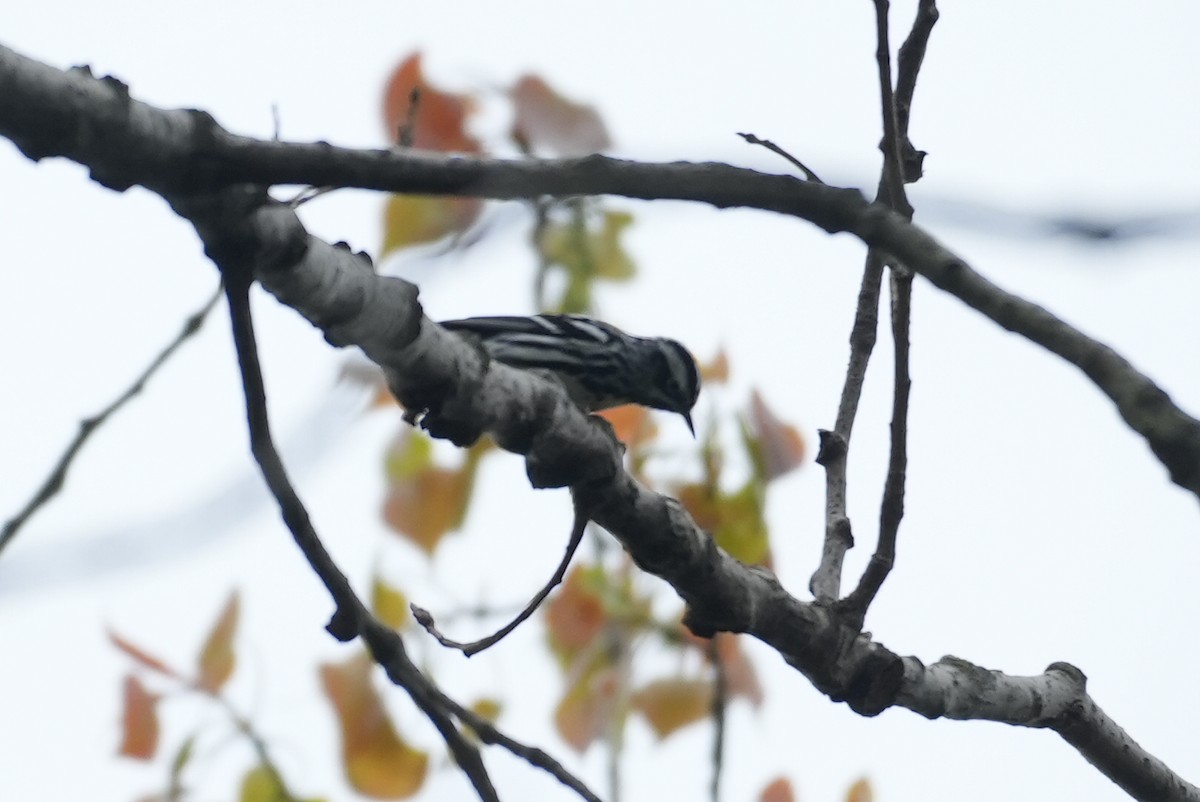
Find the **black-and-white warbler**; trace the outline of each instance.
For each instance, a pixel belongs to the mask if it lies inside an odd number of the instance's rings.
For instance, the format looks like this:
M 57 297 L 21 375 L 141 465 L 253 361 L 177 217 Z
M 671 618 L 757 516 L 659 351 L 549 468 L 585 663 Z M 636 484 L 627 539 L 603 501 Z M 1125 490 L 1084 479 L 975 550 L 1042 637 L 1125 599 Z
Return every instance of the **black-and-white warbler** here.
M 451 331 L 474 335 L 490 358 L 517 368 L 546 370 L 558 377 L 573 400 L 586 411 L 592 412 L 630 403 L 679 413 L 694 433 L 690 412 L 700 392 L 700 379 L 694 358 L 679 342 L 664 338 L 643 338 L 630 335 L 609 324 L 579 315 L 540 315 L 529 317 L 479 317 L 441 322 L 442 326 Z

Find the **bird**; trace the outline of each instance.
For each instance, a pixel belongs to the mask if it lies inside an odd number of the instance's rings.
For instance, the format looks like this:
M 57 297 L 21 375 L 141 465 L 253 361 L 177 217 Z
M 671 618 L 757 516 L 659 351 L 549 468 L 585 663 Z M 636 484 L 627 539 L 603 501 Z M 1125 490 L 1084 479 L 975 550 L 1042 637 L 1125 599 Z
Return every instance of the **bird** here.
M 695 436 L 691 413 L 700 392 L 700 377 L 694 358 L 680 342 L 663 337 L 635 337 L 607 323 L 582 315 L 546 314 L 530 316 L 489 316 L 443 321 L 441 327 L 476 340 L 491 359 L 516 368 L 548 371 L 560 380 L 571 399 L 588 413 L 626 404 L 636 404 L 679 414 Z

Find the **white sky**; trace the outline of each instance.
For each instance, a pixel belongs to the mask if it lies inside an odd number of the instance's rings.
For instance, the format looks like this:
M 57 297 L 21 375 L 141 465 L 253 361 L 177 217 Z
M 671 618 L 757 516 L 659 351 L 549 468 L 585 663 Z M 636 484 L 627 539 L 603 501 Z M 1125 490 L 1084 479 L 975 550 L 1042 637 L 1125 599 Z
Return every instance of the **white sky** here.
M 791 149 L 827 180 L 874 186 L 879 135 L 870 5 L 678 3 L 431 5 L 359 3 L 351 14 L 313 3 L 44 3 L 5 13 L 0 43 L 63 68 L 81 62 L 129 82 L 134 97 L 166 107 L 203 107 L 234 132 L 270 137 L 277 104 L 284 138 L 380 146 L 379 95 L 386 71 L 413 48 L 424 48 L 431 78 L 446 88 L 488 91 L 530 70 L 603 111 L 622 155 L 647 159 L 717 159 L 778 172 L 787 165 L 733 136 L 748 130 Z M 867 623 L 881 643 L 930 663 L 947 653 L 1011 673 L 1036 673 L 1057 659 L 1082 667 L 1098 704 L 1188 780 L 1200 783 L 1193 627 L 1200 614 L 1197 509 L 1082 376 L 918 281 L 915 303 L 910 489 L 897 566 Z M 158 787 L 163 773 L 114 758 L 122 661 L 104 641 L 105 624 L 185 666 L 231 587 L 243 591 L 242 666 L 233 694 L 281 748 L 279 759 L 296 789 L 344 799 L 331 716 L 316 692 L 315 661 L 348 655 L 321 630 L 330 605 L 269 508 L 236 506 L 225 488 L 254 489 L 227 330 L 221 315 L 80 458 L 63 496 L 30 525 L 0 560 L 0 799 L 129 799 Z M 912 191 L 919 218 L 982 271 L 1119 349 L 1194 413 L 1200 412 L 1198 235 L 1094 246 L 957 227 L 946 216 L 922 215 L 922 201 L 996 204 L 1015 212 L 1142 214 L 1196 211 L 1200 120 L 1200 6 L 1183 0 L 1144 6 L 1018 1 L 944 4 L 917 94 L 911 135 L 929 153 L 926 178 Z M 192 231 L 152 195 L 98 189 L 78 166 L 52 161 L 36 166 L 0 143 L 0 373 L 0 517 L 8 518 L 41 480 L 78 422 L 120 391 L 217 283 Z M 643 278 L 602 296 L 604 314 L 634 332 L 672 334 L 703 355 L 724 343 L 732 353 L 736 385 L 720 402 L 729 409 L 754 385 L 810 437 L 833 422 L 863 252 L 855 242 L 763 213 L 613 201 L 638 215 L 630 240 Z M 319 460 L 296 453 L 319 445 L 310 423 L 343 359 L 297 316 L 265 298 L 258 308 L 275 427 L 304 465 L 299 486 L 334 554 L 361 584 L 377 561 L 426 605 L 524 599 L 552 568 L 568 528 L 564 495 L 529 491 L 515 457 L 493 458 L 467 535 L 447 543 L 429 575 L 423 559 L 380 532 L 380 453 L 398 422 L 382 413 L 333 431 Z M 929 722 L 900 709 L 868 721 L 828 701 L 766 649 L 753 648 L 769 697 L 762 711 L 733 708 L 725 798 L 746 800 L 783 772 L 806 800 L 836 800 L 857 776 L 869 775 L 881 800 L 1125 798 L 1055 735 L 985 723 Z M 528 626 L 491 654 L 468 663 L 411 638 L 447 689 L 463 700 L 484 692 L 509 700 L 502 724 L 511 734 L 570 758 L 547 724 L 559 682 L 539 650 L 540 626 Z M 514 214 L 493 240 L 435 267 L 387 265 L 422 277 L 422 300 L 431 316 L 529 312 L 530 260 Z M 699 727 L 658 746 L 640 723 L 630 727 L 625 800 L 707 799 L 709 732 Z M 811 464 L 772 491 L 776 562 L 784 583 L 802 598 L 820 548 L 823 474 Z M 888 338 L 883 333 L 852 450 L 851 505 L 860 544 L 851 571 L 870 553 L 886 450 Z M 310 204 L 303 217 L 316 234 L 375 251 L 382 199 L 348 191 Z M 54 581 L 54 568 L 116 531 L 128 539 L 105 556 L 132 564 L 161 549 L 175 556 L 147 567 Z M 487 757 L 504 798 L 571 796 L 497 751 Z M 205 796 L 230 798 L 235 767 L 249 763 L 240 746 L 206 750 Z M 438 742 L 399 690 L 392 709 L 420 743 Z M 443 768 L 424 798 L 469 794 L 460 775 Z M 598 746 L 573 765 L 602 793 L 605 761 Z M 183 702 L 168 709 L 167 746 L 193 721 Z M 219 717 L 197 706 L 212 743 L 222 743 Z M 906 31 L 914 3 L 894 3 L 896 31 Z

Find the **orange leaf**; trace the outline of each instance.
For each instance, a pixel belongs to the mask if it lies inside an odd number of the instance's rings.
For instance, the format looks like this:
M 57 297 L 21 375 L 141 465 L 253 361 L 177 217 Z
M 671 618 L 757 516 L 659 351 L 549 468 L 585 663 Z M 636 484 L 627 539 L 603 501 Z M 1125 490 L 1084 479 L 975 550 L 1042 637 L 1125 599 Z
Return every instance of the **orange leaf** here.
M 598 414 L 607 420 L 614 428 L 617 438 L 631 448 L 653 438 L 657 433 L 657 429 L 646 407 L 632 404 L 628 404 L 604 410 Z
M 457 470 L 435 467 L 432 457 L 432 444 L 428 438 L 405 430 L 392 444 L 387 455 L 388 490 L 383 512 L 385 522 L 394 530 L 419 546 L 428 554 L 432 554 L 444 536 L 461 525 L 466 513 L 479 461 L 492 447 L 491 441 L 481 440 L 469 449 L 462 467 Z
M 602 599 L 590 580 L 589 571 L 596 570 L 578 566 L 571 570 L 559 591 L 552 596 L 546 605 L 547 632 L 552 648 L 561 656 L 569 658 L 586 648 L 603 629 L 608 617 Z
M 741 636 L 730 633 L 718 633 L 716 637 L 717 654 L 724 671 L 728 692 L 731 697 L 745 697 L 756 707 L 760 707 L 763 700 L 763 691 L 752 662 L 741 647 L 742 641 Z
M 873 798 L 873 792 L 869 781 L 865 778 L 861 778 L 854 783 L 847 792 L 846 798 L 846 802 L 872 802 Z
M 805 445 L 802 437 L 796 428 L 783 422 L 769 409 L 756 389 L 751 396 L 750 421 L 761 450 L 763 478 L 769 482 L 799 467 L 805 455 Z
M 387 201 L 384 214 L 384 237 L 380 255 L 381 259 L 390 253 L 410 246 L 437 241 L 450 234 L 462 233 L 471 227 L 478 218 L 483 208 L 483 202 L 476 198 L 470 198 L 406 195 L 391 195 Z
M 687 679 L 679 678 L 654 681 L 635 693 L 631 700 L 632 707 L 644 716 L 658 737 L 662 739 L 684 727 L 706 718 L 711 713 L 713 700 L 713 687 L 711 682 L 701 679 Z
M 479 143 L 466 132 L 466 120 L 474 105 L 469 96 L 445 92 L 431 86 L 424 77 L 421 65 L 421 54 L 417 52 L 407 57 L 391 74 L 384 93 L 383 117 L 388 140 L 398 144 L 400 131 L 408 124 L 410 104 L 415 88 L 419 93 L 411 139 L 412 147 L 426 150 L 476 153 L 481 151 Z
M 154 757 L 158 741 L 159 727 L 156 710 L 156 706 L 159 696 L 149 692 L 135 675 L 130 674 L 125 677 L 123 690 L 122 741 L 119 750 L 120 755 L 141 760 L 148 760 Z
M 594 107 L 575 103 L 558 94 L 538 76 L 526 75 L 519 79 L 511 92 L 515 113 L 512 137 L 524 150 L 541 151 L 561 157 L 582 156 L 605 150 L 612 145 L 606 127 Z
M 716 529 L 720 522 L 720 512 L 717 500 L 709 487 L 699 484 L 689 484 L 678 487 L 675 491 L 676 497 L 700 527 L 711 532 Z
M 141 649 L 109 629 L 108 635 L 111 642 L 119 649 L 131 657 L 141 665 L 171 678 L 181 679 L 180 674 L 160 660 Z
M 239 613 L 239 596 L 234 590 L 231 594 L 207 639 L 198 658 L 198 674 L 196 682 L 201 689 L 214 694 L 219 691 L 232 674 L 236 663 L 233 641 L 236 630 Z
M 555 709 L 555 726 L 561 737 L 576 751 L 581 752 L 606 733 L 616 712 L 619 686 L 619 675 L 612 666 L 598 665 L 575 681 Z
M 760 794 L 759 798 L 760 802 L 795 802 L 795 795 L 791 782 L 786 778 L 781 777 L 776 779 L 767 785 Z
M 362 652 L 343 663 L 321 665 L 320 672 L 325 693 L 334 706 L 341 730 L 343 761 L 348 781 L 358 792 L 376 799 L 397 799 L 410 797 L 423 787 L 427 771 L 428 755 L 403 741 L 392 723 L 371 681 L 373 663 L 367 652 Z

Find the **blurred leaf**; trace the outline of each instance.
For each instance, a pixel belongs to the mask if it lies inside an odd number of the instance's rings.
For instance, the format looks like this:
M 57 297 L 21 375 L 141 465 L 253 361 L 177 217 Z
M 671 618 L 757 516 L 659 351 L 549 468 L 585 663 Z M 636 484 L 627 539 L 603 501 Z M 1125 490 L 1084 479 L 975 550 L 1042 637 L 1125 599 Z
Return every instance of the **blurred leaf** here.
M 716 637 L 717 653 L 723 667 L 729 696 L 733 698 L 742 697 L 746 698 L 756 707 L 760 707 L 763 700 L 763 691 L 754 666 L 743 649 L 741 636 L 731 633 L 718 633 Z
M 110 629 L 108 635 L 111 642 L 119 649 L 132 658 L 140 665 L 174 679 L 182 679 L 180 674 L 160 660 L 134 645 Z
M 548 638 L 555 653 L 565 661 L 587 648 L 601 631 L 607 621 L 608 615 L 597 583 L 603 579 L 597 572 L 603 572 L 603 566 L 576 566 L 570 572 L 560 589 L 551 597 L 545 606 Z
M 241 786 L 240 802 L 279 802 L 290 798 L 275 771 L 261 764 L 251 769 L 244 775 Z
M 749 481 L 735 494 L 722 494 L 717 502 L 719 522 L 712 535 L 719 546 L 735 558 L 748 565 L 765 565 L 770 555 L 768 528 L 764 518 L 765 502 L 762 486 L 754 481 Z
M 156 706 L 160 697 L 149 692 L 135 675 L 130 674 L 125 677 L 123 689 L 122 739 L 119 749 L 119 755 L 141 760 L 148 760 L 154 757 L 158 743 L 159 729 Z
M 386 471 L 388 486 L 383 513 L 384 520 L 393 530 L 410 540 L 431 555 L 445 534 L 460 527 L 465 517 L 480 459 L 495 446 L 491 440 L 482 439 L 467 450 L 462 467 L 456 470 L 438 467 L 432 461 L 432 442 L 423 435 L 405 429 L 393 442 L 386 457 Z
M 706 718 L 711 714 L 713 699 L 713 686 L 709 680 L 676 678 L 653 681 L 633 695 L 631 701 L 632 708 L 643 715 L 658 737 L 662 739 L 684 727 Z
M 198 658 L 198 673 L 196 682 L 201 689 L 216 694 L 232 674 L 235 667 L 236 659 L 233 644 L 239 613 L 239 595 L 234 591 L 230 595 L 203 647 Z
M 321 665 L 320 673 L 325 693 L 334 706 L 341 730 L 343 761 L 347 779 L 356 791 L 376 799 L 396 799 L 410 797 L 422 788 L 426 777 L 428 756 L 403 741 L 395 729 L 371 681 L 373 663 L 367 652 L 361 652 L 344 663 Z
M 398 630 L 406 627 L 411 619 L 411 614 L 408 601 L 404 593 L 388 584 L 377 574 L 373 580 L 371 606 L 372 611 L 377 618 L 390 628 Z
M 677 487 L 674 494 L 700 528 L 712 532 L 720 525 L 720 512 L 717 498 L 713 494 L 712 489 L 706 485 L 693 483 Z
M 191 760 L 194 753 L 196 734 L 194 733 L 186 738 L 176 752 L 172 760 L 170 774 L 171 781 L 170 783 L 171 787 L 180 787 L 182 773 Z
M 617 438 L 631 450 L 655 437 L 658 431 L 649 412 L 648 408 L 633 404 L 628 404 L 604 410 L 598 414 L 605 419 L 613 426 Z
M 724 348 L 720 348 L 710 362 L 699 365 L 700 376 L 704 384 L 724 384 L 728 382 L 730 368 L 728 356 Z
M 538 76 L 526 75 L 517 81 L 510 93 L 514 104 L 514 121 L 511 137 L 525 150 L 563 157 L 584 156 L 608 149 L 612 145 L 606 128 L 594 107 L 575 103 L 558 94 Z
M 379 257 L 381 259 L 393 252 L 410 246 L 437 241 L 448 235 L 461 233 L 469 229 L 479 217 L 483 207 L 483 201 L 476 198 L 446 197 L 414 195 L 391 195 L 385 207 L 383 243 Z
M 799 467 L 805 455 L 805 443 L 798 430 L 780 420 L 768 407 L 756 389 L 751 395 L 750 416 L 750 426 L 752 434 L 747 437 L 747 444 L 753 455 L 760 458 L 759 467 L 764 480 L 769 482 Z
M 541 247 L 546 258 L 565 267 L 569 275 L 589 278 L 596 277 L 619 281 L 628 280 L 636 274 L 634 263 L 622 246 L 620 240 L 622 233 L 633 221 L 633 215 L 627 212 L 605 211 L 598 231 L 578 219 L 565 223 L 551 223 L 542 233 Z
M 480 698 L 473 702 L 470 709 L 479 716 L 492 723 L 497 721 L 502 710 L 502 706 L 500 702 L 491 698 Z
M 846 802 L 872 802 L 873 798 L 873 792 L 870 784 L 866 778 L 861 778 L 854 783 L 847 792 L 846 798 Z
M 409 109 L 414 87 L 419 91 L 415 121 L 411 135 L 413 148 L 446 152 L 478 153 L 481 149 L 478 141 L 466 133 L 466 119 L 473 109 L 473 100 L 465 95 L 446 92 L 431 86 L 423 75 L 420 52 L 410 55 L 399 64 L 390 76 L 384 93 L 383 116 L 387 138 L 394 144 L 399 144 L 399 133 L 409 120 Z
M 767 785 L 760 794 L 759 798 L 760 802 L 795 802 L 795 794 L 791 782 L 787 778 L 781 777 L 776 779 Z
M 607 732 L 617 709 L 620 676 L 614 667 L 597 662 L 590 670 L 583 672 L 579 678 L 568 687 L 567 692 L 557 706 L 555 712 L 555 726 L 562 739 L 578 752 L 582 752 Z

